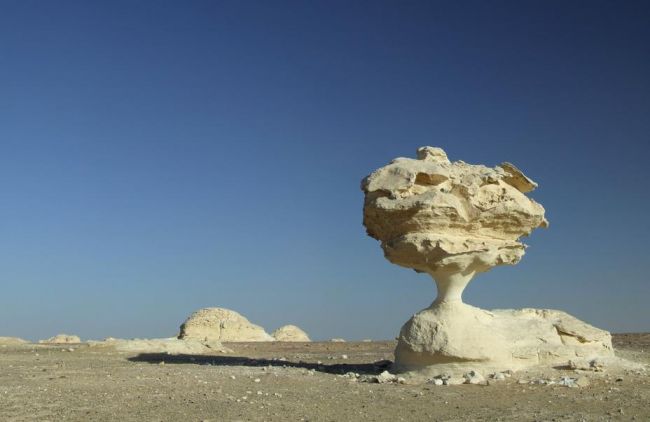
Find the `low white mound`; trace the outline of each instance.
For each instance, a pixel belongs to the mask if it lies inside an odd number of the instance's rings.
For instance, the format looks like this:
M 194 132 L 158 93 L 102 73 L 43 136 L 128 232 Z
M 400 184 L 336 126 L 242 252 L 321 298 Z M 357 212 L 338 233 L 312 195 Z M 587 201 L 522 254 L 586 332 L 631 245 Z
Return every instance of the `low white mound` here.
M 43 340 L 39 340 L 39 344 L 61 344 L 80 343 L 82 342 L 79 336 L 73 335 L 63 334 L 59 334 L 55 336 L 48 339 Z
M 16 345 L 25 344 L 29 343 L 29 341 L 16 337 L 8 337 L 0 336 L 0 345 Z
M 212 354 L 216 352 L 223 353 L 231 352 L 231 350 L 225 347 L 219 342 L 204 342 L 193 339 L 182 340 L 177 338 L 164 338 L 162 339 L 135 339 L 129 340 L 117 339 L 113 339 L 109 341 L 101 342 L 105 345 L 113 346 L 118 351 L 126 352 L 149 353 L 166 353 L 172 355 L 186 354 L 195 355 Z
M 434 308 L 426 309 L 416 314 L 403 326 L 395 353 L 399 360 L 392 369 L 410 376 L 438 376 L 446 374 L 461 375 L 471 370 L 490 371 L 520 370 L 541 365 L 548 367 L 567 364 L 571 359 L 601 359 L 614 357 L 610 334 L 592 326 L 562 311 L 545 309 L 494 310 L 488 311 L 459 302 L 440 303 Z
M 179 338 L 184 340 L 193 339 L 201 341 L 242 342 L 275 341 L 275 339 L 270 335 L 260 326 L 253 324 L 246 318 L 240 314 L 234 311 L 222 308 L 211 307 L 202 309 L 195 312 L 181 325 L 180 330 Z
M 332 342 L 346 342 L 346 340 L 342 338 L 333 338 L 328 341 Z
M 285 325 L 275 330 L 272 334 L 276 341 L 289 342 L 309 342 L 311 341 L 307 333 L 298 327 L 294 325 Z

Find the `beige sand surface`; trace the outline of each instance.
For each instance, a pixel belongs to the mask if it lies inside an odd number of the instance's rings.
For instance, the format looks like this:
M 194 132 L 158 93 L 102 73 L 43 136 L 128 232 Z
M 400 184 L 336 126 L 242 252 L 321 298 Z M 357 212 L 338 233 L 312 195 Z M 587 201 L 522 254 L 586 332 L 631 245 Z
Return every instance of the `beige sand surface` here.
M 115 351 L 109 346 L 67 345 L 8 345 L 0 348 L 0 421 L 87 421 L 91 420 L 118 421 L 317 421 L 524 420 L 529 421 L 598 420 L 650 420 L 650 380 L 647 372 L 626 370 L 576 373 L 570 370 L 552 370 L 548 374 L 517 372 L 513 377 L 486 385 L 437 386 L 431 385 L 371 384 L 340 376 L 341 373 L 377 374 L 384 370 L 381 360 L 393 360 L 394 342 L 227 343 L 234 353 L 209 356 L 170 356 L 158 354 L 142 355 Z M 650 363 L 650 334 L 614 335 L 614 343 L 620 356 L 639 362 Z M 540 379 L 557 379 L 562 376 L 575 377 L 586 374 L 589 386 L 576 388 L 528 383 Z

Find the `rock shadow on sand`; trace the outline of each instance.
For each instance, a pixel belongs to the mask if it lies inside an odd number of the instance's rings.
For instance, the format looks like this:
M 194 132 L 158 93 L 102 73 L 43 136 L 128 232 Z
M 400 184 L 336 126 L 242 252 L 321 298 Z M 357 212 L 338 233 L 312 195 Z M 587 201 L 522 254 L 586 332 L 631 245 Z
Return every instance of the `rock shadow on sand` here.
M 275 367 L 298 368 L 316 371 L 331 374 L 345 374 L 349 372 L 353 372 L 366 375 L 377 375 L 389 368 L 393 363 L 388 360 L 382 360 L 371 363 L 347 363 L 325 364 L 312 363 L 300 361 L 294 362 L 287 360 L 272 359 L 243 357 L 239 356 L 223 356 L 193 355 L 185 354 L 171 355 L 163 353 L 142 353 L 127 359 L 132 362 L 143 362 L 153 364 L 159 364 L 163 362 L 166 364 L 187 364 L 221 366 Z

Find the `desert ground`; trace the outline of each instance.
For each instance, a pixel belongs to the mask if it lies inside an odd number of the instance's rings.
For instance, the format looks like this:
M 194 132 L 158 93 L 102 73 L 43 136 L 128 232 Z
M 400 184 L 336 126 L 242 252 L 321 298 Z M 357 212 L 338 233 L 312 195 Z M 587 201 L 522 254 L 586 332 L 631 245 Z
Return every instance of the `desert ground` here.
M 567 420 L 650 420 L 650 382 L 647 371 L 606 368 L 603 372 L 575 371 L 564 368 L 535 372 L 517 372 L 503 381 L 490 381 L 485 385 L 381 384 L 363 381 L 384 371 L 393 359 L 394 341 L 381 342 L 245 343 L 226 343 L 233 353 L 195 356 L 116 352 L 111 346 L 82 344 L 68 345 L 7 345 L 0 347 L 0 420 L 5 421 L 291 421 L 410 421 L 433 420 L 447 421 L 486 420 L 562 421 Z M 613 337 L 618 356 L 650 365 L 650 334 L 620 334 Z M 542 384 L 540 380 L 557 380 L 563 377 L 587 377 L 588 385 L 580 387 Z

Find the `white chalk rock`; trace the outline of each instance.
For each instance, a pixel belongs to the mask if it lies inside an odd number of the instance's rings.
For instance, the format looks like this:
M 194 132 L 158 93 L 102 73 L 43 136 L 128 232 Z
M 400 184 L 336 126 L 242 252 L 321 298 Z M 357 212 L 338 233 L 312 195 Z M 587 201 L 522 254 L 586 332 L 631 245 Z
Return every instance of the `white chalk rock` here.
M 110 341 L 104 342 L 104 344 L 115 348 L 116 350 L 124 352 L 151 353 L 164 353 L 172 355 L 179 355 L 183 354 L 194 355 L 199 355 L 214 354 L 215 352 L 224 353 L 232 352 L 231 350 L 225 347 L 218 341 L 207 342 L 195 339 L 161 338 L 163 339 L 133 339 L 129 340 L 119 339 L 114 339 Z
M 505 380 L 506 378 L 505 374 L 501 372 L 497 372 L 493 374 L 492 373 L 491 379 L 499 381 Z
M 376 382 L 381 384 L 386 383 L 398 382 L 397 381 L 397 376 L 387 371 L 384 371 L 377 376 L 376 377 Z
M 39 344 L 60 344 L 77 343 L 81 343 L 81 339 L 78 336 L 74 335 L 63 334 L 59 334 L 55 336 L 48 339 L 43 340 L 39 340 Z
M 466 384 L 480 384 L 485 382 L 485 378 L 479 373 L 475 371 L 471 371 L 463 375 Z
M 179 339 L 194 339 L 202 341 L 241 342 L 274 341 L 274 338 L 266 332 L 263 328 L 248 321 L 245 317 L 234 311 L 222 308 L 204 308 L 193 313 L 182 325 L 180 329 Z
M 16 337 L 12 337 L 0 336 L 0 345 L 12 346 L 15 345 L 28 344 L 29 342 L 28 341 L 21 338 Z
M 291 342 L 309 342 L 311 341 L 307 333 L 298 327 L 294 325 L 286 325 L 279 328 L 272 333 L 272 335 L 276 341 Z
M 414 315 L 401 329 L 395 354 L 395 371 L 428 376 L 446 373 L 461 375 L 475 368 L 492 372 L 544 364 L 560 364 L 575 356 L 609 356 L 613 354 L 610 334 L 559 311 L 531 309 L 487 311 L 462 303 L 462 292 L 475 275 L 500 265 L 514 265 L 523 257 L 526 246 L 519 240 L 539 227 L 548 227 L 544 207 L 525 195 L 538 185 L 509 162 L 493 168 L 457 161 L 451 163 L 441 148 L 423 147 L 418 150 L 416 159 L 400 158 L 377 170 L 363 180 L 361 189 L 365 192 L 364 221 L 368 235 L 380 241 L 386 258 L 392 263 L 429 274 L 437 284 L 438 296 L 430 307 Z

